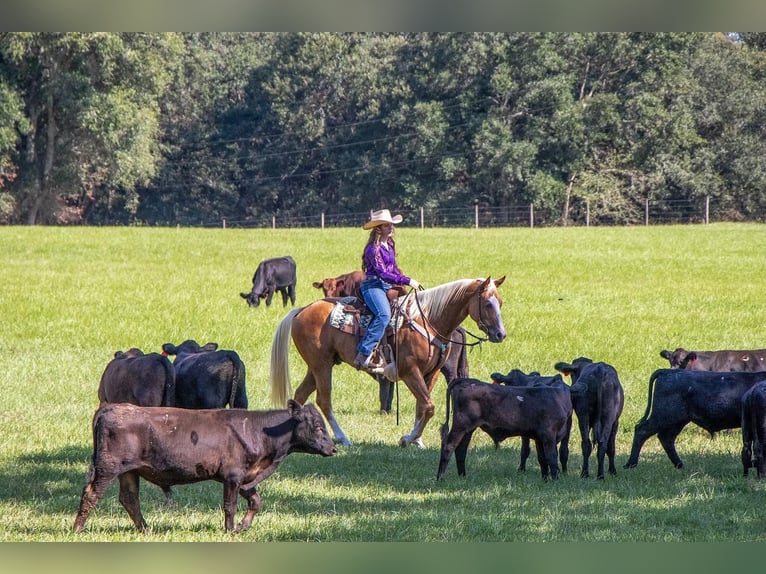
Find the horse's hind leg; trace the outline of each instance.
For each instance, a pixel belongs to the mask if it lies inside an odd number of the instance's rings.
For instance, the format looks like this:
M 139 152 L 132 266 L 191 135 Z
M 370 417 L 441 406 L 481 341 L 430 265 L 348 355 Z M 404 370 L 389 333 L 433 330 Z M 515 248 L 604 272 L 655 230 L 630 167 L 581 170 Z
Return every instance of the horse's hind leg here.
M 318 407 L 322 412 L 331 428 L 336 442 L 348 447 L 351 443 L 334 417 L 330 392 L 331 392 L 331 384 L 332 364 L 326 373 L 322 372 L 323 377 L 317 377 L 315 373 L 309 370 L 301 383 L 295 392 L 294 399 L 304 405 L 310 395 L 316 390 L 316 403 Z

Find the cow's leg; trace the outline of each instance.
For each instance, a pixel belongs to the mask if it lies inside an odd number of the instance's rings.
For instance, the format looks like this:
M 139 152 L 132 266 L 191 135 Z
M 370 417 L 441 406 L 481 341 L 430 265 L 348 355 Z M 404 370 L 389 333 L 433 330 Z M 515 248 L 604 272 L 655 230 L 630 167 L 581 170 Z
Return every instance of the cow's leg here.
M 657 433 L 658 438 L 667 455 L 675 467 L 679 469 L 683 467 L 683 463 L 676 450 L 675 445 L 675 440 L 685 425 L 677 425 L 672 427 L 664 429 Z
M 581 478 L 589 478 L 589 458 L 592 452 L 592 443 L 590 439 L 590 430 L 587 416 L 583 416 L 582 418 L 578 418 L 579 427 L 581 436 L 582 464 L 582 468 L 580 474 Z
M 522 437 L 520 463 L 518 468 L 518 472 L 526 472 L 526 462 L 531 452 L 530 439 L 527 437 Z
M 749 468 L 753 465 L 752 448 L 752 442 L 749 436 L 747 436 L 743 431 L 743 446 L 741 450 L 741 460 L 743 467 L 743 476 L 747 477 L 749 473 Z M 756 450 L 759 446 L 756 442 Z
M 244 488 L 240 489 L 239 494 L 247 500 L 248 506 L 246 513 L 235 529 L 237 532 L 249 529 L 256 514 L 260 511 L 261 505 L 261 498 L 260 494 L 254 486 L 250 488 Z
M 543 442 L 536 438 L 535 440 L 536 454 L 541 471 L 542 476 L 543 480 L 548 480 L 549 476 L 549 469 L 546 457 L 544 453 L 544 448 L 542 443 Z
M 615 475 L 617 474 L 615 462 L 616 452 L 616 437 L 618 430 L 618 421 L 615 420 L 610 433 L 607 444 L 606 454 L 608 458 L 608 470 L 610 474 Z
M 566 474 L 567 470 L 569 451 L 569 443 L 571 427 L 571 418 L 567 421 L 565 430 L 559 446 L 559 458 L 561 466 L 561 471 Z
M 383 376 L 381 375 L 375 375 L 374 377 L 377 381 L 379 385 L 379 392 L 380 410 L 381 414 L 389 414 L 391 410 L 392 406 L 395 384 Z
M 107 474 L 102 471 L 96 469 L 91 465 L 88 475 L 88 480 L 83 490 L 79 507 L 75 520 L 74 527 L 74 532 L 81 532 L 89 515 L 105 492 L 108 487 L 116 477 L 112 473 Z
M 766 478 L 766 444 L 760 437 L 755 439 L 755 465 L 758 479 L 762 479 Z
M 224 527 L 226 531 L 232 531 L 234 528 L 234 518 L 236 513 L 238 497 L 241 485 L 241 481 L 239 477 L 228 477 L 223 482 L 223 499 L 224 521 Z
M 456 431 L 454 429 L 448 433 L 446 439 L 442 440 L 439 465 L 437 473 L 437 480 L 442 478 L 446 470 L 449 461 L 457 446 L 462 443 L 467 434 L 463 431 Z M 470 435 L 468 435 L 468 440 L 465 447 L 470 440 Z
M 646 440 L 657 433 L 657 430 L 654 424 L 648 420 L 642 420 L 634 427 L 634 436 L 630 455 L 628 460 L 624 466 L 624 468 L 633 468 L 637 466 L 641 449 Z
M 287 291 L 285 287 L 283 287 L 279 289 L 283 302 L 283 307 L 287 307 L 288 296 Z
M 290 284 L 287 289 L 288 289 L 288 295 L 292 306 L 296 305 L 295 304 L 295 284 Z
M 146 531 L 147 525 L 142 514 L 140 509 L 139 488 L 139 475 L 138 471 L 134 470 L 119 475 L 119 501 L 126 510 L 133 522 L 136 528 L 141 532 Z
M 455 449 L 455 454 L 456 464 L 459 476 L 466 476 L 466 467 L 465 463 L 468 449 L 474 430 L 466 433 L 457 445 Z
M 549 436 L 536 443 L 538 450 L 538 457 L 541 461 L 541 469 L 544 468 L 543 479 L 547 480 L 549 474 L 552 481 L 558 479 L 558 452 L 557 452 L 555 436 Z
M 265 302 L 266 306 L 270 306 L 271 304 L 274 293 L 274 291 L 272 288 L 268 288 Z

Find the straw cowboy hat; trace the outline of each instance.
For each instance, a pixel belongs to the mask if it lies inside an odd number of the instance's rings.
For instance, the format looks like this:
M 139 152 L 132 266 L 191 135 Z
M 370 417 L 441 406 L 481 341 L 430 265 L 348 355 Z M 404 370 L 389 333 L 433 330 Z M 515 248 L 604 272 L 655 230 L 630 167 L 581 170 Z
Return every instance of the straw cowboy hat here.
M 392 217 L 388 209 L 381 209 L 383 210 L 374 211 L 371 215 L 371 219 L 363 225 L 363 229 L 367 230 L 386 223 L 397 224 L 403 220 L 402 216 L 398 214 Z

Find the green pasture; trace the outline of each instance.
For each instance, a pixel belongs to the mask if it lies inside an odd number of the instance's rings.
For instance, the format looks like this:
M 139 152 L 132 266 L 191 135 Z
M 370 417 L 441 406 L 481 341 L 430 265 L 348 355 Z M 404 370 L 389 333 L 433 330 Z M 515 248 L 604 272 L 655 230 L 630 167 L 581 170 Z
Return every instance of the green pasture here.
M 223 532 L 222 487 L 214 482 L 175 487 L 176 503 L 167 507 L 159 488 L 143 483 L 141 503 L 152 532 L 140 536 L 118 502 L 114 484 L 92 514 L 81 536 L 71 532 L 91 453 L 90 421 L 97 404 L 96 390 L 103 369 L 115 351 L 137 346 L 147 352 L 191 338 L 237 351 L 245 362 L 251 409 L 271 409 L 268 376 L 271 338 L 285 311 L 278 295 L 271 307 L 248 308 L 238 292 L 249 290 L 255 267 L 261 259 L 290 253 L 298 264 L 297 304 L 304 305 L 320 297 L 311 282 L 357 268 L 367 233 L 359 229 L 223 229 L 0 227 L 0 390 L 0 541 L 561 541 L 766 541 L 766 484 L 742 477 L 739 430 L 712 439 L 698 427 L 688 426 L 677 443 L 686 467 L 674 469 L 654 437 L 645 444 L 637 469 L 624 470 L 635 424 L 645 409 L 649 374 L 666 364 L 658 352 L 678 346 L 700 349 L 765 348 L 766 227 L 755 224 L 716 224 L 704 226 L 527 229 L 396 229 L 400 267 L 428 287 L 460 278 L 505 275 L 503 315 L 508 336 L 505 342 L 473 348 L 469 356 L 471 375 L 486 380 L 492 372 L 517 368 L 552 374 L 554 363 L 584 356 L 615 365 L 625 389 L 626 403 L 617 440 L 618 474 L 603 481 L 579 479 L 580 447 L 576 433 L 571 441 L 570 472 L 556 482 L 542 482 L 534 455 L 525 474 L 518 474 L 519 439 L 509 439 L 496 451 L 487 437 L 477 432 L 468 455 L 466 478 L 458 478 L 453 459 L 443 481 L 436 481 L 445 394 L 443 378 L 435 388 L 436 414 L 424 434 L 425 449 L 397 447 L 399 437 L 412 429 L 414 400 L 402 383 L 399 389 L 399 417 L 378 414 L 377 383 L 346 365 L 335 367 L 334 397 L 337 420 L 354 443 L 329 459 L 294 453 L 262 487 L 263 509 L 250 530 L 234 536 Z M 294 389 L 305 369 L 294 348 L 290 358 Z M 465 328 L 478 334 L 478 328 L 468 319 Z

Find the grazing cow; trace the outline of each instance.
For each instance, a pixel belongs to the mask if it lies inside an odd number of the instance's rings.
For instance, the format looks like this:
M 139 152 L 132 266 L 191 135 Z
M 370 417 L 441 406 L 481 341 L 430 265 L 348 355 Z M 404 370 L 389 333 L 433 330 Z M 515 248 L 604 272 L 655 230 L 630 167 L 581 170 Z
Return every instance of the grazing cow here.
M 132 348 L 125 352 L 119 351 L 114 354 L 114 358 L 108 363 L 101 377 L 97 393 L 100 404 L 124 402 L 142 406 L 175 406 L 175 372 L 170 361 L 159 353 L 144 354 L 140 349 Z
M 89 515 L 114 479 L 119 477 L 119 500 L 140 532 L 148 528 L 140 509 L 139 477 L 162 487 L 211 480 L 223 483 L 224 526 L 227 531 L 233 530 L 238 494 L 247 500 L 248 506 L 246 514 L 236 527 L 237 532 L 249 528 L 255 515 L 260 510 L 261 498 L 255 487 L 271 475 L 288 454 L 295 452 L 332 456 L 336 450 L 320 412 L 312 405 L 302 406 L 291 399 L 286 410 L 256 411 L 220 409 L 193 411 L 168 407 L 139 407 L 127 404 L 110 404 L 97 409 L 93 421 L 93 455 L 74 525 L 75 532 L 81 532 Z
M 569 387 L 564 381 L 561 375 L 543 376 L 536 372 L 524 373 L 518 369 L 513 369 L 506 375 L 496 372 L 491 375 L 492 382 L 496 384 L 504 384 L 510 386 L 562 386 L 569 391 Z M 570 410 L 570 417 L 562 432 L 562 436 L 557 438 L 559 445 L 559 459 L 563 473 L 567 472 L 569 450 L 568 446 L 572 422 Z M 522 443 L 520 461 L 518 472 L 526 472 L 526 462 L 531 452 L 530 443 L 530 437 L 522 436 Z M 495 443 L 496 449 L 506 437 L 502 431 L 487 432 Z
M 742 396 L 742 408 L 741 423 L 743 446 L 741 453 L 744 477 L 748 477 L 749 467 L 755 467 L 758 479 L 766 478 L 766 382 L 759 382 L 752 387 Z
M 701 371 L 730 372 L 755 372 L 766 371 L 766 349 L 750 350 L 689 351 L 682 348 L 676 348 L 675 351 L 662 350 L 659 355 L 668 360 L 671 368 Z
M 258 307 L 261 299 L 265 299 L 265 305 L 270 306 L 273 296 L 276 291 L 281 293 L 283 301 L 283 307 L 287 305 L 288 297 L 292 305 L 295 305 L 295 288 L 297 280 L 296 271 L 296 264 L 293 258 L 288 256 L 264 260 L 260 262 L 254 274 L 252 281 L 253 285 L 249 293 L 240 293 L 241 297 L 246 300 L 251 307 Z
M 365 274 L 361 271 L 356 270 L 350 273 L 343 274 L 333 278 L 326 278 L 319 282 L 312 282 L 313 287 L 322 290 L 325 297 L 339 297 L 356 296 L 356 292 L 357 288 L 365 278 Z
M 660 369 L 651 374 L 649 383 L 648 402 L 646 411 L 635 427 L 631 453 L 625 469 L 637 466 L 641 448 L 646 440 L 656 434 L 666 453 L 675 467 L 681 469 L 683 464 L 675 448 L 675 439 L 689 422 L 693 422 L 713 435 L 716 431 L 740 427 L 742 418 L 741 400 L 744 394 L 755 384 L 766 379 L 766 372 L 752 373 L 693 371 L 677 369 Z
M 486 383 L 472 378 L 457 378 L 449 383 L 447 390 L 446 419 L 441 431 L 442 440 L 437 480 L 443 477 L 450 458 L 454 452 L 459 476 L 466 475 L 465 462 L 467 451 L 473 432 L 479 427 L 495 439 L 516 436 L 527 436 L 535 441 L 538 459 L 543 480 L 558 479 L 557 452 L 557 443 L 563 435 L 567 422 L 571 423 L 572 407 L 570 393 L 565 386 L 539 386 L 513 387 Z M 452 428 L 448 428 L 450 401 L 454 404 Z
M 615 458 L 616 448 L 616 438 L 620 416 L 624 405 L 624 392 L 616 371 L 613 366 L 601 362 L 597 363 L 586 357 L 579 357 L 571 363 L 559 362 L 553 367 L 566 375 L 571 375 L 572 380 L 571 391 L 573 407 L 577 416 L 581 439 L 583 462 L 581 477 L 586 479 L 589 475 L 589 458 L 595 442 L 597 448 L 597 479 L 604 479 L 604 459 L 608 457 L 608 469 L 610 474 L 616 474 Z
M 198 409 L 223 408 L 228 404 L 232 408 L 248 408 L 245 366 L 236 352 L 229 350 L 217 350 L 218 344 L 210 342 L 201 348 L 195 340 L 187 340 L 178 346 L 166 342 L 162 347 L 164 354 L 176 356 L 173 364 L 176 374 L 176 407 Z

